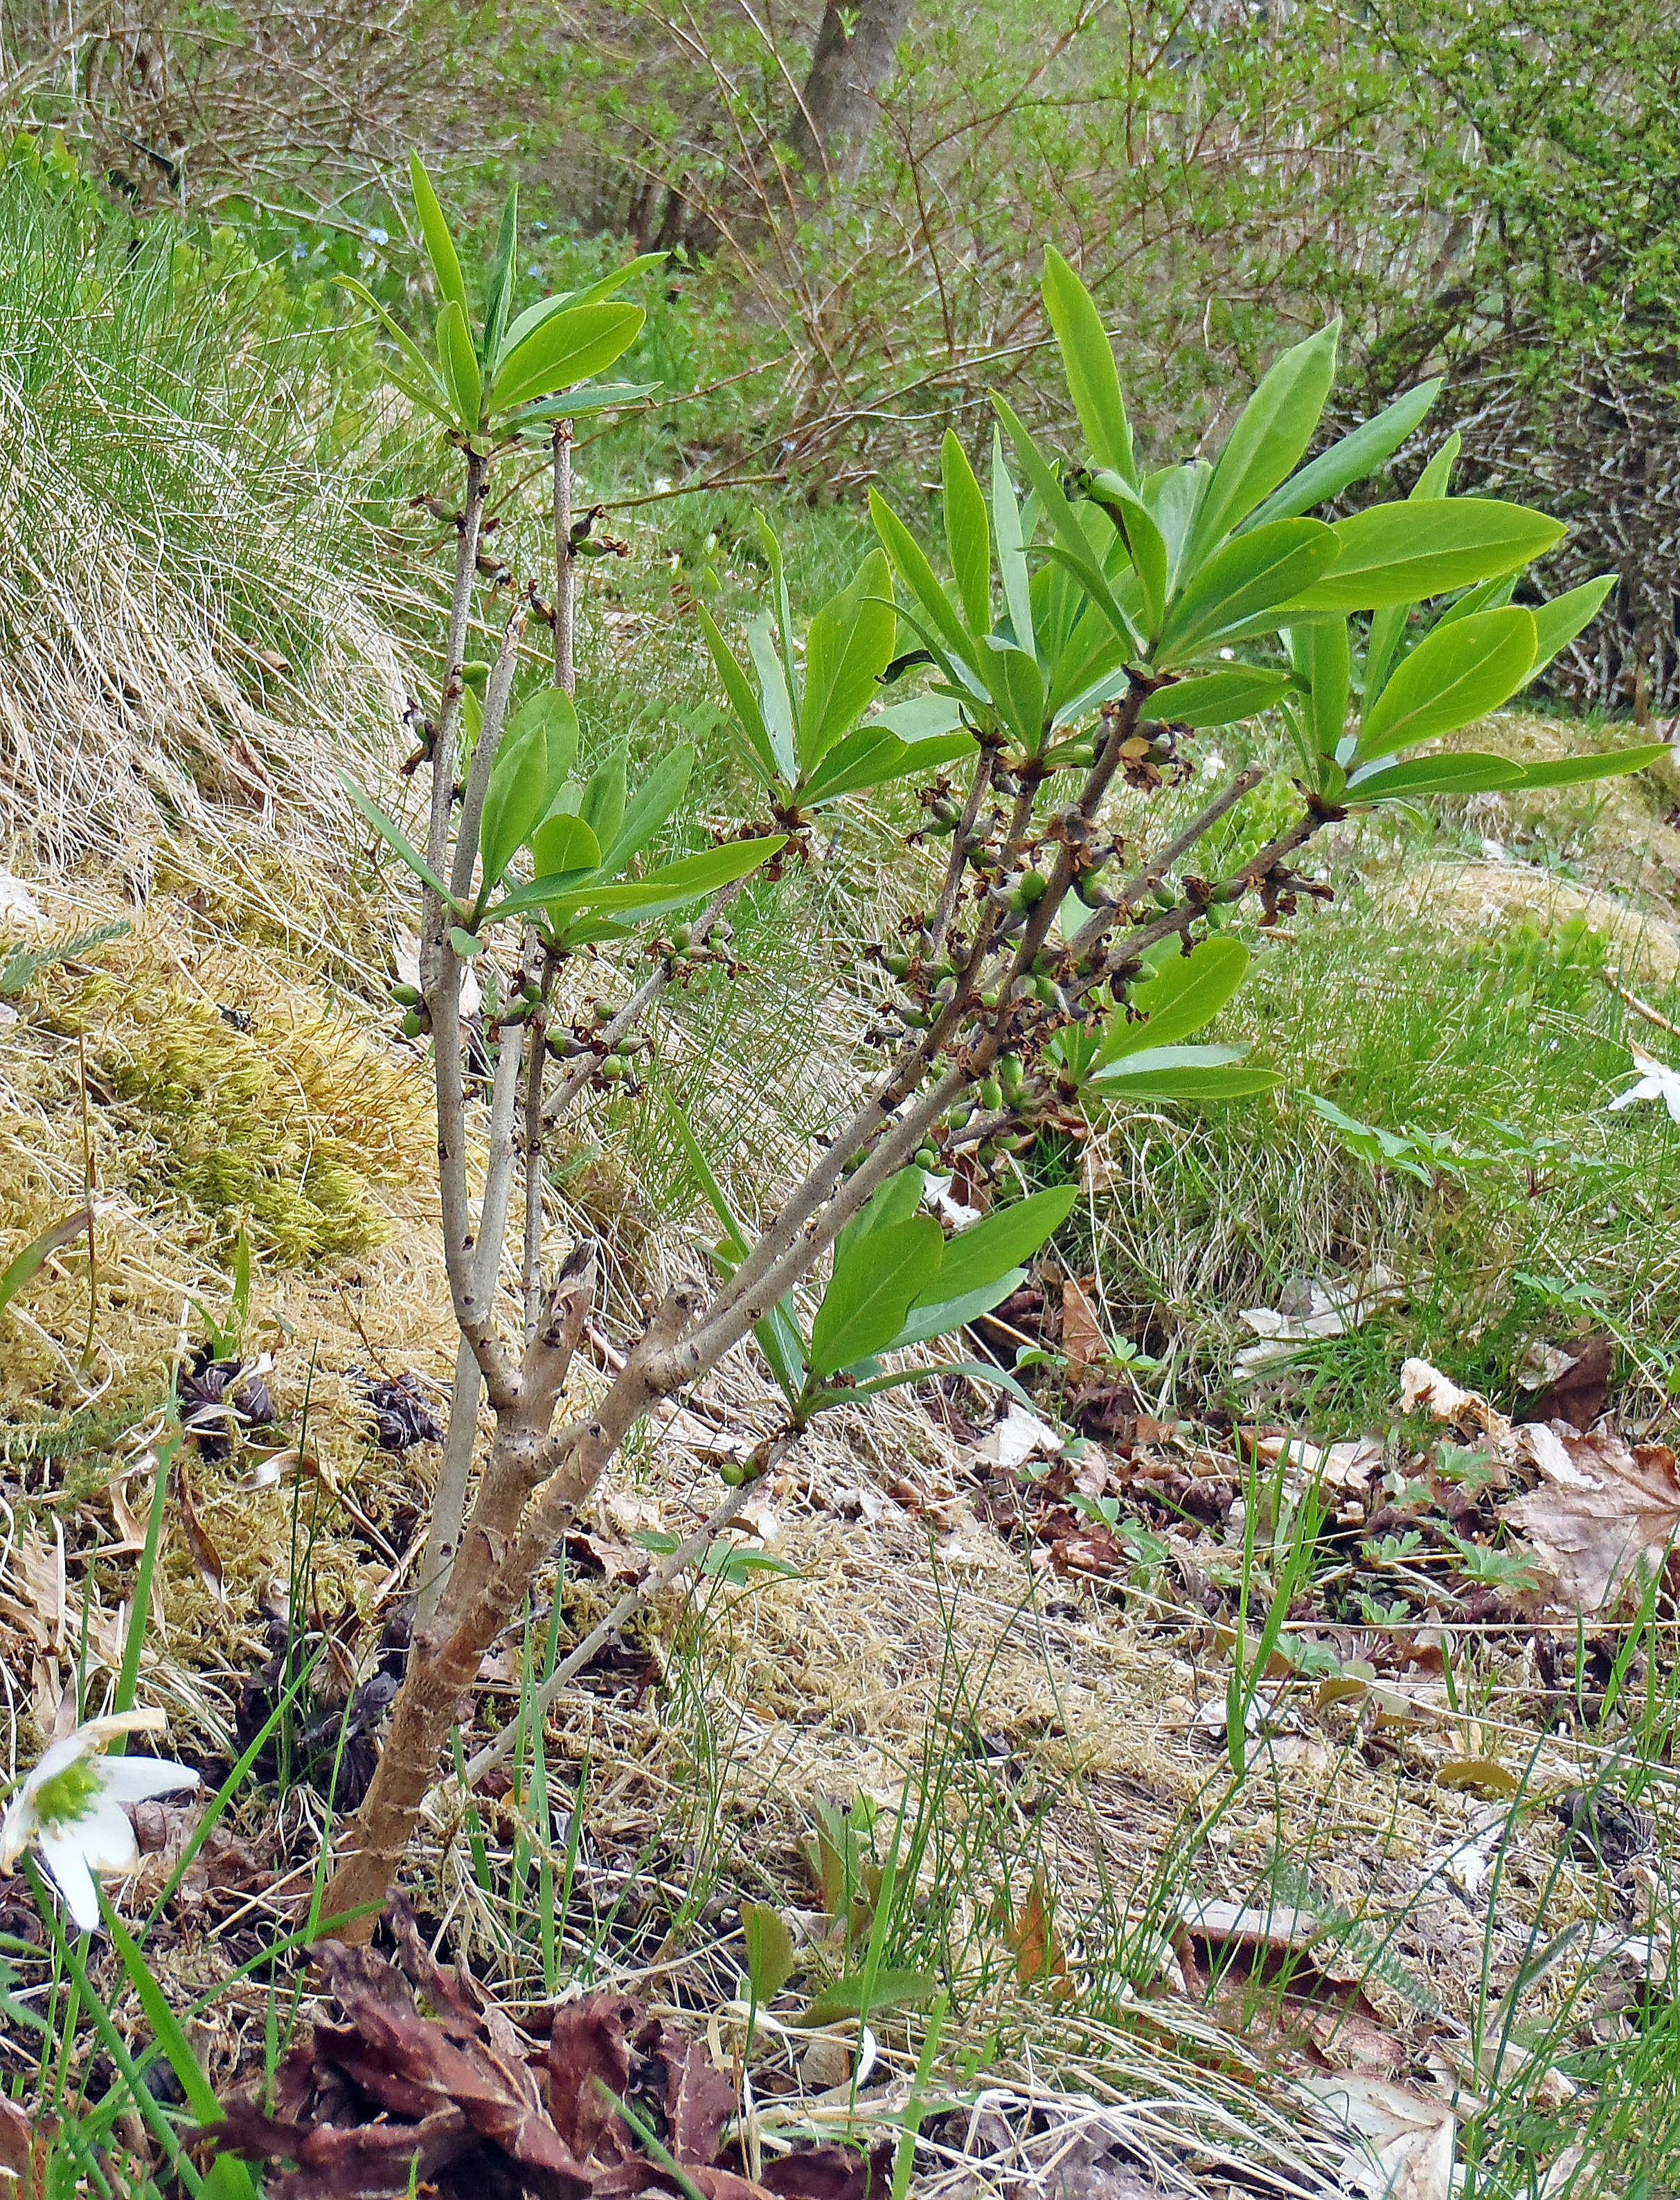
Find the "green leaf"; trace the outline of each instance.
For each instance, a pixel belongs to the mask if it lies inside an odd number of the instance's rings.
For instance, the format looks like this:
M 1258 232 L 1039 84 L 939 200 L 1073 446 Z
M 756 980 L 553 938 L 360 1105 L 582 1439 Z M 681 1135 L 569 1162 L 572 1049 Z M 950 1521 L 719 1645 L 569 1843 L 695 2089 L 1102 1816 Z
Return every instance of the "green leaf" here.
M 1036 753 L 1043 743 L 1046 699 L 1043 674 L 1035 657 L 998 637 L 986 637 L 987 651 L 982 660 L 990 692 L 998 712 L 1027 753 Z
M 1140 494 L 1115 472 L 1104 472 L 1095 477 L 1089 496 L 1105 509 L 1122 537 L 1141 591 L 1144 622 L 1149 633 L 1157 632 L 1163 617 L 1168 588 L 1169 561 L 1167 546 L 1156 519 Z
M 639 256 L 580 291 L 555 294 L 538 301 L 518 315 L 508 327 L 500 345 L 496 364 L 498 369 L 528 337 L 557 314 L 568 309 L 589 306 L 610 299 L 627 281 L 664 263 L 669 255 L 659 253 Z
M 88 1229 L 91 1220 L 91 1209 L 85 1207 L 59 1220 L 23 1248 L 0 1275 L 0 1311 L 3 1309 L 51 1255 L 74 1241 Z
M 1168 555 L 1167 592 L 1169 596 L 1177 588 L 1185 559 L 1186 547 L 1213 470 L 1205 460 L 1193 460 L 1182 465 L 1160 469 L 1145 477 L 1142 489 L 1145 505 L 1155 522 Z
M 515 253 L 517 249 L 518 189 L 517 180 L 511 187 L 504 208 L 496 249 L 488 280 L 485 299 L 486 316 L 482 358 L 487 370 L 493 366 L 500 348 L 512 295 Z
M 1240 987 L 1251 960 L 1247 946 L 1226 933 L 1202 940 L 1188 956 L 1174 953 L 1154 976 L 1132 987 L 1129 1003 L 1139 1012 L 1140 1021 L 1115 1021 L 1105 1033 L 1093 1065 L 1098 1072 L 1126 1057 L 1174 1044 L 1202 1029 L 1217 1015 Z
M 654 394 L 662 385 L 657 382 L 641 383 L 588 384 L 574 388 L 561 395 L 521 407 L 508 417 L 508 424 L 534 441 L 538 440 L 532 432 L 537 425 L 557 418 L 584 417 L 604 410 L 632 406 Z
M 1334 377 L 1338 329 L 1334 323 L 1284 353 L 1267 372 L 1235 423 L 1221 452 L 1198 512 L 1189 554 L 1193 562 L 1207 553 L 1292 472 L 1310 443 Z
M 816 1377 L 828 1376 L 881 1349 L 903 1325 L 911 1303 L 934 1282 L 944 1255 L 944 1239 L 938 1223 L 930 1217 L 918 1216 L 871 1232 L 836 1260 L 834 1273 L 812 1325 L 809 1365 Z
M 886 553 L 878 548 L 869 553 L 847 588 L 824 605 L 813 617 L 806 637 L 805 683 L 800 709 L 799 762 L 809 771 L 846 732 L 875 693 L 881 675 L 893 654 L 897 621 L 891 599 L 892 573 Z
M 762 512 L 754 512 L 755 527 L 769 566 L 774 596 L 776 624 L 787 694 L 797 699 L 801 691 L 795 650 L 793 617 L 783 554 L 778 536 Z
M 447 905 L 453 905 L 448 891 L 395 824 L 354 782 L 334 766 L 334 775 L 358 810 L 416 875 L 435 891 Z
M 1185 662 L 1217 645 L 1273 630 L 1285 622 L 1285 607 L 1296 602 L 1331 564 L 1337 548 L 1332 530 L 1313 519 L 1297 518 L 1238 537 L 1216 553 L 1189 582 L 1170 610 L 1154 656 L 1158 667 Z
M 788 1925 L 779 1911 L 768 1905 L 743 1900 L 739 1905 L 752 1997 L 760 2005 L 772 2001 L 799 1966 Z
M 1026 562 L 1020 509 L 1004 459 L 1000 435 L 994 430 L 992 465 L 992 510 L 998 566 L 1010 634 L 1016 647 L 1030 656 L 1034 653 L 1034 637 L 1029 578 Z
M 767 613 L 758 613 L 747 624 L 748 647 L 758 681 L 763 721 L 777 768 L 776 775 L 790 787 L 798 778 L 793 699 L 777 649 L 772 620 Z
M 574 705 L 563 689 L 551 686 L 530 699 L 510 720 L 491 769 L 480 821 L 481 902 L 500 885 L 517 853 L 553 808 L 565 771 L 576 752 L 577 729 Z
M 883 2009 L 932 1999 L 940 1991 L 938 1979 L 930 1973 L 881 1968 L 875 1970 L 872 1978 L 862 1974 L 851 1975 L 832 1983 L 813 1997 L 798 2021 L 804 2026 L 814 2028 L 868 2016 Z
M 1382 800 L 1463 795 L 1519 786 L 1525 780 L 1523 767 L 1510 759 L 1490 752 L 1460 752 L 1426 757 L 1395 764 L 1379 763 L 1350 776 L 1343 800 L 1349 807 Z
M 881 1349 L 890 1352 L 954 1332 L 992 1310 L 1026 1281 L 1028 1271 L 1021 1267 L 1009 1268 L 999 1277 L 956 1298 L 945 1298 L 930 1305 L 912 1307 L 902 1329 Z
M 604 848 L 615 839 L 623 822 L 625 807 L 629 746 L 623 743 L 618 745 L 593 772 L 584 789 L 578 813 Z
M 895 570 L 912 595 L 938 640 L 960 662 L 974 669 L 975 644 L 963 626 L 919 543 L 894 511 L 876 491 L 869 491 L 869 510 L 874 524 Z
M 436 336 L 442 377 L 452 401 L 459 423 L 468 434 L 477 430 L 481 419 L 483 388 L 481 376 L 465 312 L 453 299 L 445 304 L 437 321 Z
M 530 845 L 536 873 L 541 877 L 589 874 L 601 868 L 601 851 L 597 836 L 577 815 L 559 811 L 544 819 L 530 834 Z
M 605 879 L 615 877 L 633 857 L 640 852 L 675 810 L 688 786 L 697 755 L 693 746 L 684 743 L 659 760 L 623 813 L 622 821 L 612 839 L 605 845 L 599 865 Z
M 1088 1081 L 1098 1097 L 1122 1102 L 1147 1099 L 1199 1101 L 1229 1099 L 1275 1088 L 1282 1080 L 1278 1072 L 1238 1066 L 1250 1050 L 1245 1046 L 1162 1046 L 1127 1057 L 1094 1073 Z
M 1156 693 L 1148 704 L 1150 715 L 1171 723 L 1201 728 L 1219 726 L 1255 716 L 1277 701 L 1292 685 L 1290 674 L 1264 668 L 1235 665 L 1185 679 Z
M 1437 500 L 1445 499 L 1449 493 L 1451 474 L 1460 449 L 1462 436 L 1456 430 L 1448 436 L 1425 465 L 1410 494 L 1410 500 Z
M 930 1378 L 961 1374 L 980 1384 L 997 1387 L 1030 1409 L 1035 1401 L 1012 1375 L 991 1362 L 939 1360 L 908 1370 L 874 1377 L 845 1388 L 818 1392 L 816 1401 L 818 1410 L 880 1394 L 890 1390 L 928 1382 Z
M 881 1185 L 863 1208 L 843 1226 L 835 1242 L 834 1256 L 837 1264 L 853 1247 L 877 1230 L 909 1220 L 917 1214 L 925 1190 L 926 1179 L 922 1169 L 912 1167 L 896 1173 Z
M 1099 467 L 1109 468 L 1136 487 L 1137 473 L 1133 440 L 1113 350 L 1092 295 L 1064 258 L 1052 248 L 1045 248 L 1042 290 L 1046 309 L 1061 351 L 1066 377 L 1089 451 Z
M 1658 742 L 1606 753 L 1578 755 L 1525 764 L 1522 784 L 1533 787 L 1548 787 L 1588 783 L 1600 779 L 1642 770 L 1673 752 L 1668 744 Z
M 1321 756 L 1334 757 L 1345 729 L 1351 691 L 1352 664 L 1348 621 L 1343 618 L 1326 620 L 1294 629 L 1291 637 L 1291 657 L 1297 670 L 1308 684 L 1308 714 L 1314 746 Z
M 1378 505 L 1332 524 L 1337 547 L 1334 563 L 1297 601 L 1302 611 L 1353 611 L 1410 604 L 1518 570 L 1554 547 L 1565 531 L 1562 524 L 1525 507 L 1491 499 L 1439 499 Z
M 387 310 L 366 287 L 352 277 L 339 276 L 337 282 L 373 311 L 397 345 L 413 380 L 400 380 L 397 384 L 413 400 L 442 419 L 450 419 L 448 389 L 439 378 L 438 371 Z
M 957 436 L 947 430 L 941 448 L 944 523 L 948 553 L 964 617 L 973 634 L 982 635 L 991 629 L 992 550 L 985 496 Z
M 1355 757 L 1361 764 L 1462 728 L 1496 708 L 1528 682 L 1535 658 L 1536 626 L 1532 615 L 1523 608 L 1507 607 L 1472 615 L 1432 631 L 1400 663 L 1361 723 Z
M 1378 415 L 1340 439 L 1285 483 L 1241 524 L 1244 531 L 1286 518 L 1299 516 L 1338 495 L 1343 489 L 1367 477 L 1397 450 L 1419 425 L 1443 384 L 1437 377 L 1401 396 Z
M 454 303 L 460 308 L 465 323 L 468 301 L 459 260 L 448 225 L 423 162 L 417 153 L 410 155 L 410 174 L 416 208 L 440 299 L 444 304 Z
M 758 770 L 767 783 L 773 783 L 781 775 L 779 761 L 771 744 L 760 705 L 746 673 L 729 647 L 708 609 L 697 603 L 696 611 L 702 632 L 735 717 L 735 725 Z
M 1079 1197 L 1079 1186 L 1071 1185 L 1041 1192 L 998 1208 L 947 1242 L 935 1287 L 940 1302 L 962 1299 L 1027 1261 L 1053 1234 L 1070 1214 Z M 915 1303 L 929 1303 L 932 1291 L 923 1291 Z
M 864 728 L 888 731 L 914 747 L 931 739 L 945 736 L 963 728 L 962 708 L 955 700 L 940 693 L 927 693 L 895 704 L 871 717 Z
M 846 794 L 880 784 L 905 770 L 910 751 L 897 736 L 881 728 L 877 720 L 869 720 L 829 751 L 811 778 L 795 790 L 800 807 L 815 808 Z
M 1617 575 L 1608 573 L 1589 581 L 1533 610 L 1537 636 L 1537 654 L 1531 676 L 1541 671 L 1590 623 L 1617 582 Z
M 1051 554 L 1073 572 L 1117 634 L 1140 647 L 1143 638 L 1119 600 L 1050 465 L 1005 400 L 993 392 L 992 404 L 1010 436 L 1020 463 L 1059 541 Z
M 893 775 L 905 775 L 937 769 L 947 763 L 970 757 L 976 743 L 973 732 L 966 728 L 908 744 L 904 759 Z
M 1361 715 L 1368 714 L 1385 685 L 1410 619 L 1411 606 L 1402 604 L 1377 609 L 1373 615 L 1366 648 Z M 1460 438 L 1455 434 L 1449 437 L 1423 470 L 1409 494 L 1408 502 L 1431 500 L 1443 497 Z
M 555 881 L 539 880 L 510 898 L 483 919 L 485 922 L 538 905 L 547 904 L 552 914 L 587 909 L 601 914 L 650 916 L 681 906 L 750 874 L 786 845 L 786 835 L 774 835 L 735 842 L 674 861 L 635 883 L 557 890 Z
M 532 399 L 544 397 L 595 375 L 618 360 L 635 341 L 646 319 L 644 309 L 621 301 L 568 307 L 547 318 L 504 356 L 490 392 L 495 411 L 503 413 Z

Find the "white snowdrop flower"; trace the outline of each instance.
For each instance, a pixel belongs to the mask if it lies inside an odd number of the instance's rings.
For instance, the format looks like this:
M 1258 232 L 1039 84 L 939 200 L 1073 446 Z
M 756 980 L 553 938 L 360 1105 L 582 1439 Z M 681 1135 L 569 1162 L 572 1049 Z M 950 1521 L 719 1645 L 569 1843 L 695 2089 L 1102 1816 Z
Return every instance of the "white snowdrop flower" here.
M 1612 1113 L 1645 1100 L 1662 1099 L 1672 1120 L 1680 1125 L 1680 1072 L 1635 1047 L 1630 1050 L 1633 1068 L 1640 1074 L 1638 1081 L 1609 1103 Z
M 110 1758 L 103 1752 L 119 1735 L 161 1729 L 167 1723 L 162 1710 L 150 1708 L 90 1720 L 49 1747 L 13 1798 L 0 1824 L 0 1871 L 9 1874 L 26 1847 L 34 1845 L 60 1889 L 79 1928 L 95 1930 L 101 1922 L 96 1874 L 128 1875 L 138 1868 L 139 1854 L 134 1831 L 122 1805 L 200 1784 L 197 1772 L 171 1761 L 143 1757 Z

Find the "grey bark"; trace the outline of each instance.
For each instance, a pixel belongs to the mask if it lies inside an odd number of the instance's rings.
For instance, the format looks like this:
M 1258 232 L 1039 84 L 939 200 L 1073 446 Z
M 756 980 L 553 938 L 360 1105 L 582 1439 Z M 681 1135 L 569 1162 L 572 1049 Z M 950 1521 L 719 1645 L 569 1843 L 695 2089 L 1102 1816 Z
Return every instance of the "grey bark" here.
M 789 132 L 789 144 L 811 172 L 826 173 L 832 183 L 843 185 L 856 179 L 879 112 L 879 91 L 893 70 L 897 46 L 908 28 L 912 0 L 857 0 L 856 5 L 835 5 L 832 1 L 825 9 L 799 109 Z

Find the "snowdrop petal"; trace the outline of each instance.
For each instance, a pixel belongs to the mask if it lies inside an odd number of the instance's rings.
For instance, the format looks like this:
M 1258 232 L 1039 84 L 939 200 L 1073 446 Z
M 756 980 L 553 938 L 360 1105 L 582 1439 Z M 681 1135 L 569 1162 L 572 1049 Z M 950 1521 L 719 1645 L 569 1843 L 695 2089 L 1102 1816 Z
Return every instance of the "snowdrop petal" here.
M 200 1784 L 197 1772 L 171 1761 L 142 1757 L 104 1759 L 97 1768 L 104 1794 L 120 1802 L 135 1802 L 179 1789 L 194 1789 Z
M 124 1875 L 138 1869 L 139 1854 L 133 1827 L 119 1804 L 101 1798 L 72 1823 L 55 1830 L 78 1846 L 91 1868 L 98 1872 Z
M 38 1846 L 77 1926 L 83 1931 L 94 1931 L 101 1922 L 97 1891 L 81 1844 L 75 1835 L 43 1826 L 37 1835 Z
M 79 1729 L 71 1735 L 50 1745 L 27 1776 L 23 1792 L 32 1796 L 44 1784 L 90 1753 L 91 1745 L 84 1737 L 84 1729 Z
M 37 1823 L 32 1799 L 26 1790 L 19 1793 L 10 1804 L 0 1825 L 0 1871 L 9 1872 L 32 1836 Z

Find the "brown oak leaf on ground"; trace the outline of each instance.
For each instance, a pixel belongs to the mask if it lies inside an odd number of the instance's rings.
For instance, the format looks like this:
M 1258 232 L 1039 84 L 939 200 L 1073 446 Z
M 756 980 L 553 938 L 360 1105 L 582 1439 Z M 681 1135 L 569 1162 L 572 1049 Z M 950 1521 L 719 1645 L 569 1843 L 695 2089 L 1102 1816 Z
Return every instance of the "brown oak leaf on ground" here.
M 1680 1477 L 1673 1451 L 1662 1443 L 1630 1446 L 1615 1433 L 1573 1436 L 1557 1425 L 1531 1448 L 1542 1477 L 1540 1486 L 1504 1509 L 1503 1520 L 1527 1541 L 1546 1576 L 1537 1600 L 1544 1606 L 1595 1618 L 1637 1599 L 1654 1572 L 1663 1566 L 1680 1525 Z
M 222 2103 L 224 2121 L 205 2134 L 222 2149 L 255 2161 L 290 2164 L 266 2182 L 269 2200 L 392 2200 L 421 2185 L 442 2200 L 626 2200 L 645 2192 L 677 2197 L 682 2184 L 641 2140 L 617 2103 L 651 2129 L 705 2200 L 868 2200 L 884 2192 L 885 2163 L 832 2146 L 795 2150 L 753 2183 L 722 2135 L 737 2105 L 734 2082 L 712 2065 L 702 2043 L 623 1995 L 600 1992 L 553 2010 L 546 2051 L 520 2031 L 460 1967 L 448 1971 L 433 1957 L 402 1895 L 387 1905 L 398 1949 L 395 1962 L 374 1951 L 324 1940 L 313 1952 L 325 1991 L 342 2022 L 323 2012 L 278 2067 L 270 2108 L 246 2096 Z

